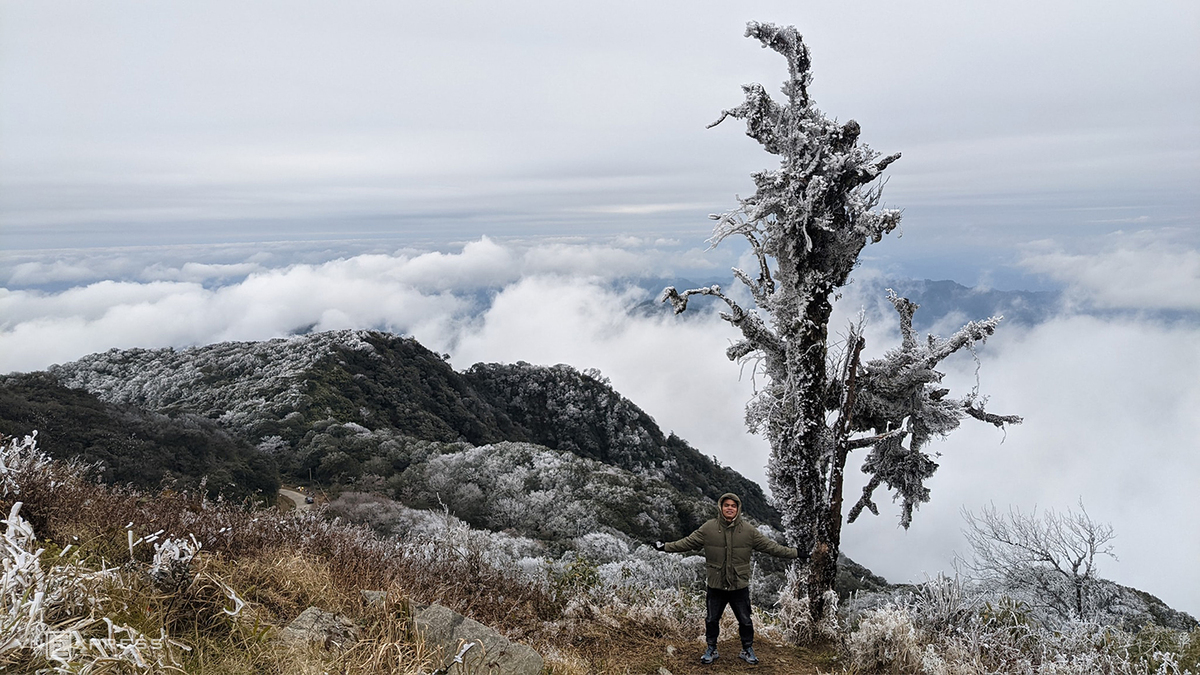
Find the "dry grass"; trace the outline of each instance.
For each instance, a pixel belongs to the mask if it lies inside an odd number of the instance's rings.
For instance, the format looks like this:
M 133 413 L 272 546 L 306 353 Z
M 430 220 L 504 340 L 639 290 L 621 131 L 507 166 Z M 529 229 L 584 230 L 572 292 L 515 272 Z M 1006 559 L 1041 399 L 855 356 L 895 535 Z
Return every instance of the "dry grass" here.
M 70 546 L 72 557 L 85 567 L 115 570 L 91 609 L 147 635 L 166 635 L 188 647 L 173 659 L 183 671 L 213 673 L 288 672 L 416 672 L 432 663 L 433 652 L 408 631 L 407 603 L 440 603 L 559 658 L 550 660 L 556 670 L 571 662 L 571 671 L 596 672 L 613 640 L 650 649 L 658 641 L 692 636 L 700 625 L 697 609 L 672 594 L 637 598 L 628 588 L 619 596 L 597 598 L 592 584 L 557 587 L 520 576 L 517 570 L 497 569 L 478 548 L 425 541 L 420 545 L 379 538 L 364 528 L 323 520 L 319 511 L 289 512 L 207 500 L 195 494 L 167 489 L 158 494 L 101 485 L 87 478 L 87 468 L 55 462 L 10 471 L 5 480 L 14 488 L 0 495 L 0 509 L 20 500 L 49 557 Z M 273 635 L 310 605 L 352 618 L 363 630 L 363 640 L 343 652 L 332 653 L 301 646 L 283 647 Z M 145 573 L 153 557 L 152 542 L 188 536 L 201 544 L 185 586 L 169 589 L 157 588 Z M 386 590 L 389 603 L 382 608 L 366 604 L 360 590 Z M 5 672 L 37 669 L 29 658 Z M 234 617 L 228 611 L 244 601 L 245 605 Z
M 817 649 L 802 650 L 786 644 L 784 622 L 758 613 L 760 667 L 750 667 L 737 660 L 736 627 L 730 618 L 722 627 L 721 668 L 700 667 L 703 604 L 695 593 L 607 585 L 585 564 L 569 564 L 539 582 L 502 568 L 481 549 L 487 541 L 449 532 L 443 537 L 410 542 L 379 538 L 367 529 L 322 519 L 320 511 L 289 511 L 210 501 L 191 493 L 169 490 L 156 494 L 103 486 L 88 480 L 83 466 L 0 458 L 0 512 L 7 513 L 17 501 L 39 539 L 41 569 L 69 593 L 44 614 L 51 627 L 77 626 L 81 637 L 127 649 L 124 660 L 78 651 L 89 660 L 66 671 L 31 647 L 6 648 L 0 629 L 0 668 L 3 672 L 400 673 L 431 672 L 442 656 L 410 630 L 410 603 L 440 603 L 536 648 L 555 675 L 670 671 L 677 674 L 708 672 L 810 673 L 821 672 L 1036 673 L 1051 668 L 1063 673 L 1182 673 L 1200 660 L 1200 635 L 1165 631 L 1132 635 L 1109 629 L 1043 635 L 1020 619 L 945 609 L 935 602 L 892 608 L 852 623 L 856 629 Z M 310 605 L 349 617 L 360 627 L 362 639 L 341 652 L 279 642 L 277 632 Z M 156 542 L 192 536 L 202 545 L 182 581 L 169 588 L 149 574 Z M 386 591 L 386 602 L 367 603 L 361 590 Z M 127 652 L 134 645 L 150 664 L 139 668 Z M 30 606 L 28 595 L 1 607 Z
M 328 522 L 311 512 L 288 512 L 207 500 L 195 494 L 170 490 L 157 494 L 101 485 L 88 479 L 86 467 L 59 463 L 10 461 L 1 465 L 0 507 L 6 512 L 19 500 L 22 515 L 37 534 L 43 560 L 50 561 L 66 549 L 79 569 L 111 570 L 95 590 L 93 601 L 81 604 L 72 611 L 97 613 L 148 636 L 165 635 L 187 647 L 168 661 L 190 672 L 416 672 L 429 665 L 431 654 L 408 630 L 402 601 L 437 602 L 500 629 L 538 639 L 542 625 L 559 617 L 561 606 L 539 586 L 485 564 L 470 552 L 411 550 L 402 542 L 382 540 L 363 528 Z M 362 628 L 365 639 L 343 653 L 332 654 L 305 648 L 281 648 L 272 635 L 310 605 L 350 617 Z M 152 544 L 173 537 L 194 537 L 202 547 L 192 564 L 187 583 L 177 588 L 158 588 L 147 574 L 154 552 Z M 3 652 L 5 672 L 33 672 L 46 665 L 31 652 L 9 649 Z M 383 609 L 366 605 L 360 590 L 386 590 L 394 602 Z

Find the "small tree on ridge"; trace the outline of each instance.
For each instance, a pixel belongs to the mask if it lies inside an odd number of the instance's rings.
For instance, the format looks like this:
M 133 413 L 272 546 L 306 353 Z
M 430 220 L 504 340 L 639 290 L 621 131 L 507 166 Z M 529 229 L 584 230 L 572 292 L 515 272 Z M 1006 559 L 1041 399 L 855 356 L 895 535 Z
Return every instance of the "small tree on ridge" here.
M 1011 594 L 1047 615 L 1052 623 L 1094 620 L 1120 598 L 1116 586 L 1098 577 L 1098 558 L 1105 556 L 1116 559 L 1111 542 L 1116 537 L 1112 525 L 1092 520 L 1080 500 L 1078 512 L 1045 510 L 1039 519 L 1036 509 L 1027 515 L 1014 508 L 1006 514 L 1000 514 L 994 506 L 985 507 L 978 516 L 966 509 L 962 513 L 967 525 L 963 532 L 973 550 L 973 557 L 965 565 L 983 582 L 999 592 Z

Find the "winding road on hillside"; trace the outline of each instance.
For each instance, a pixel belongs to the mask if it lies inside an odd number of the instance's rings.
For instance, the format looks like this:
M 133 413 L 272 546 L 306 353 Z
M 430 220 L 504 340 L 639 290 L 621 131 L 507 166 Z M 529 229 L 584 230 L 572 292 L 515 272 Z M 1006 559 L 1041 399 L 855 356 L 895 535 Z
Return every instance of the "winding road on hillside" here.
M 301 511 L 308 510 L 312 505 L 306 502 L 306 496 L 300 492 L 286 488 L 279 488 L 279 494 L 287 498 L 293 502 L 297 510 Z

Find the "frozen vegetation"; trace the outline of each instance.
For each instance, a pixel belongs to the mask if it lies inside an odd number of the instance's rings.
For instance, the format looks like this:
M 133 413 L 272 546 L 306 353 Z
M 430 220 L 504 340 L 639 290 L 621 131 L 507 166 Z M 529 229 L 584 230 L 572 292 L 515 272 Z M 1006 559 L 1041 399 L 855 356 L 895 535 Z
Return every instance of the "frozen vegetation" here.
M 29 436 L 0 446 L 0 505 L 7 514 L 0 551 L 0 666 L 7 672 L 365 672 L 427 673 L 434 663 L 427 647 L 403 626 L 408 602 L 442 602 L 541 650 L 552 673 L 624 672 L 624 665 L 590 656 L 609 652 L 614 637 L 632 634 L 683 645 L 702 632 L 701 558 L 660 553 L 618 533 L 599 531 L 578 535 L 553 552 L 544 541 L 514 533 L 476 529 L 442 509 L 413 509 L 376 495 L 347 492 L 317 511 L 287 513 L 206 500 L 200 495 L 117 490 L 89 480 L 86 466 L 50 460 Z M 1045 622 L 1042 615 L 996 588 L 940 576 L 921 585 L 856 596 L 843 604 L 842 631 L 824 654 L 836 671 L 906 673 L 1049 673 L 1176 674 L 1200 672 L 1200 632 L 1125 621 L 1115 626 L 1092 621 Z M 363 627 L 363 639 L 351 648 L 329 651 L 295 650 L 276 641 L 277 630 L 309 604 L 354 617 Z M 763 643 L 780 645 L 805 617 L 778 612 L 767 597 L 756 611 Z M 364 604 L 359 590 L 385 590 L 384 609 Z M 370 522 L 373 532 L 345 520 Z
M 708 516 L 704 505 L 730 488 L 743 494 L 749 515 L 778 526 L 778 516 L 757 485 L 706 457 L 676 436 L 663 433 L 644 411 L 612 389 L 598 373 L 582 373 L 568 366 L 477 364 L 461 374 L 413 339 L 369 331 L 337 331 L 258 343 L 226 343 L 184 350 L 113 350 L 49 369 L 49 376 L 62 386 L 85 391 L 108 404 L 140 406 L 157 415 L 210 421 L 257 449 L 257 455 L 278 465 L 283 478 L 339 489 L 351 486 L 426 508 L 444 502 L 457 515 L 479 526 L 505 527 L 506 509 L 517 503 L 534 510 L 528 518 L 540 518 L 539 510 L 552 503 L 565 515 L 545 527 L 545 537 L 575 537 L 592 524 L 618 529 L 644 542 L 688 532 Z M 461 483 L 444 486 L 446 471 L 465 473 Z M 568 514 L 577 514 L 583 524 L 573 525 Z
M 883 156 L 860 140 L 861 126 L 853 119 L 841 124 L 820 110 L 810 96 L 812 58 L 797 28 L 751 21 L 744 34 L 784 58 L 787 70 L 779 102 L 759 83 L 743 85 L 744 103 L 723 111 L 711 127 L 731 118 L 745 122 L 746 133 L 779 163 L 752 175 L 755 192 L 724 213 L 709 216 L 717 222 L 709 241 L 714 247 L 731 238 L 748 243 L 752 268 L 732 270 L 748 301 L 715 285 L 683 290 L 668 285 L 661 296 L 679 315 L 696 295 L 716 298 L 727 308 L 720 315 L 739 335 L 724 354 L 730 360 L 750 365 L 764 382 L 746 408 L 746 426 L 767 439 L 771 447 L 768 476 L 788 541 L 810 555 L 805 578 L 792 586 L 794 600 L 824 632 L 832 631 L 844 504 L 844 473 L 852 450 L 868 449 L 860 467 L 871 479 L 844 519 L 852 523 L 864 509 L 878 515 L 873 493 L 884 485 L 901 504 L 901 525 L 908 528 L 916 507 L 930 498 L 926 483 L 939 466 L 925 448 L 930 439 L 951 433 L 968 416 L 998 426 L 1021 423 L 1018 416 L 989 413 L 978 390 L 953 398 L 935 367 L 950 355 L 983 343 L 994 331 L 1001 317 L 969 322 L 946 338 L 931 335 L 920 342 L 912 324 L 917 305 L 889 290 L 889 298 L 900 318 L 902 344 L 878 358 L 863 362 L 864 336 L 862 322 L 852 325 L 841 349 L 829 343 L 829 324 L 836 292 L 847 284 L 865 246 L 882 240 L 900 225 L 901 210 L 881 207 L 884 172 L 901 154 Z

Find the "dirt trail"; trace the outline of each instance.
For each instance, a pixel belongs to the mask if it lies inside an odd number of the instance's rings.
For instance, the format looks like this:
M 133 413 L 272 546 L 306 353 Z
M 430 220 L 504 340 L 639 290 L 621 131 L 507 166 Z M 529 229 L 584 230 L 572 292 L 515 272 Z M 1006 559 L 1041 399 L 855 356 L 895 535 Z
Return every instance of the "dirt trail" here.
M 705 647 L 701 642 L 666 641 L 629 647 L 613 644 L 609 655 L 600 666 L 599 672 L 659 674 L 662 667 L 673 675 L 714 675 L 752 673 L 763 675 L 811 675 L 842 671 L 833 649 L 813 649 L 776 645 L 756 640 L 755 650 L 760 660 L 759 665 L 750 665 L 738 659 L 740 645 L 736 639 L 719 642 L 720 658 L 711 665 L 702 665 L 698 660 Z

